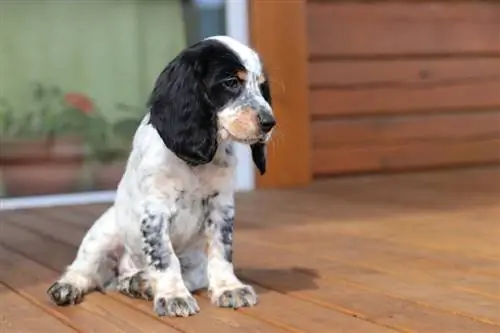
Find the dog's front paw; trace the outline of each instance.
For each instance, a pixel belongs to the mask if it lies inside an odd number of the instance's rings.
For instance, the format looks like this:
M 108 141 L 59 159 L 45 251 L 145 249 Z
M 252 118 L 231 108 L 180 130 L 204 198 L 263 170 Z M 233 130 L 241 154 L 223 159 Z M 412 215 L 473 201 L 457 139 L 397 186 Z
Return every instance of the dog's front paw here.
M 212 301 L 217 307 L 234 308 L 249 307 L 253 306 L 257 304 L 257 296 L 253 288 L 249 285 L 243 285 L 237 287 L 220 290 L 214 290 L 211 297 Z
M 84 296 L 84 292 L 76 287 L 68 283 L 55 282 L 48 288 L 47 293 L 49 297 L 55 304 L 59 306 L 74 305 L 79 303 L 83 300 Z
M 194 297 L 188 294 L 184 296 L 168 296 L 156 295 L 154 302 L 154 310 L 158 316 L 183 317 L 187 317 L 191 315 L 194 315 L 200 311 L 199 307 Z

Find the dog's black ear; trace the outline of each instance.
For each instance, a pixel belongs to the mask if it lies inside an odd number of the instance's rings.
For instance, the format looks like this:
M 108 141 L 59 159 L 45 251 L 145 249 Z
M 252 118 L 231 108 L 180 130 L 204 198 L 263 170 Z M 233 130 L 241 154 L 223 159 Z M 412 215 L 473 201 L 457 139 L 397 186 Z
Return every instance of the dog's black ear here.
M 261 175 L 264 175 L 266 171 L 267 160 L 266 155 L 267 151 L 265 143 L 257 143 L 252 145 L 251 146 L 252 160 L 259 171 Z M 267 74 L 266 75 L 266 80 L 260 84 L 259 88 L 262 95 L 267 102 L 272 108 L 272 101 L 270 87 Z
M 217 124 L 216 111 L 209 101 L 206 87 L 203 80 L 206 69 L 207 59 L 201 55 L 203 45 L 198 43 L 185 50 L 172 60 L 160 74 L 148 101 L 148 106 L 150 110 L 150 122 L 160 135 L 165 145 L 181 159 L 192 165 L 196 165 L 208 163 L 213 159 L 217 149 Z
M 252 160 L 262 176 L 266 171 L 266 148 L 265 144 L 261 143 L 258 143 L 251 145 Z

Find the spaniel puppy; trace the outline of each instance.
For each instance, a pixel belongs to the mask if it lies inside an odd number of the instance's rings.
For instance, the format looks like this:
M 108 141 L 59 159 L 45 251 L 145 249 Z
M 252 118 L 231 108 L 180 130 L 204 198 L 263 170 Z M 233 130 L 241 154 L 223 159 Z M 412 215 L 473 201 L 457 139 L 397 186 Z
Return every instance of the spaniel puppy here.
M 201 41 L 184 50 L 168 64 L 158 77 L 148 102 L 148 111 L 135 134 L 126 169 L 117 189 L 115 202 L 93 225 L 84 237 L 75 259 L 59 279 L 47 291 L 52 301 L 58 305 L 78 304 L 89 291 L 108 288 L 111 280 L 120 292 L 130 296 L 154 301 L 154 312 L 161 316 L 189 316 L 198 312 L 200 308 L 190 292 L 207 287 L 213 303 L 220 307 L 236 308 L 256 305 L 257 297 L 252 287 L 241 282 L 235 275 L 232 262 L 233 231 L 235 214 L 233 181 L 236 164 L 232 146 L 233 141 L 250 145 L 253 159 L 261 175 L 266 171 L 265 145 L 270 137 L 275 121 L 271 107 L 270 88 L 258 53 L 228 36 L 214 36 Z

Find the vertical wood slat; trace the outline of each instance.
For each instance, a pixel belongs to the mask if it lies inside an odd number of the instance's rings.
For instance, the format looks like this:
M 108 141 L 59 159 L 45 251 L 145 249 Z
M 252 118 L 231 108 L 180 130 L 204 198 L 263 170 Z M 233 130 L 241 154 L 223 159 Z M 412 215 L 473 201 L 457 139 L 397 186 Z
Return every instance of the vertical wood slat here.
M 266 175 L 257 177 L 257 188 L 300 186 L 310 183 L 312 176 L 310 161 L 311 148 L 310 139 L 310 114 L 308 104 L 308 97 L 309 93 L 307 68 L 308 62 L 306 18 L 306 0 L 286 1 L 250 0 L 249 5 L 250 18 L 251 43 L 261 55 L 270 78 L 273 102 L 273 108 L 277 119 L 278 125 L 274 133 L 274 138 L 268 146 L 268 169 Z

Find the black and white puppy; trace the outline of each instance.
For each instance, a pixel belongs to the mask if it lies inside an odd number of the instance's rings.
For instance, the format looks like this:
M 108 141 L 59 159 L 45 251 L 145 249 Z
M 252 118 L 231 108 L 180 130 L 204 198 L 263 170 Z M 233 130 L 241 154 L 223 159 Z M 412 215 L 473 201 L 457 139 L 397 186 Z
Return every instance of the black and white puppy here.
M 198 312 L 200 308 L 190 292 L 208 287 L 212 302 L 218 306 L 236 308 L 256 305 L 257 297 L 252 287 L 241 282 L 235 275 L 232 262 L 233 228 L 235 215 L 233 182 L 236 163 L 232 148 L 232 141 L 250 144 L 253 160 L 262 175 L 266 167 L 265 145 L 271 135 L 275 122 L 271 106 L 270 88 L 259 56 L 254 50 L 227 36 L 214 36 L 201 41 L 185 49 L 167 65 L 158 77 L 148 102 L 148 112 L 136 132 L 125 172 L 118 186 L 115 202 L 93 225 L 84 237 L 74 261 L 48 290 L 49 297 L 58 305 L 77 304 L 87 292 L 105 287 L 113 279 L 119 291 L 130 296 L 154 301 L 154 311 L 161 316 L 188 316 Z

